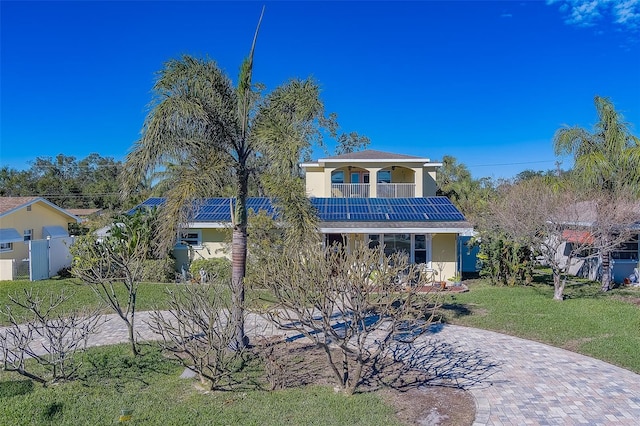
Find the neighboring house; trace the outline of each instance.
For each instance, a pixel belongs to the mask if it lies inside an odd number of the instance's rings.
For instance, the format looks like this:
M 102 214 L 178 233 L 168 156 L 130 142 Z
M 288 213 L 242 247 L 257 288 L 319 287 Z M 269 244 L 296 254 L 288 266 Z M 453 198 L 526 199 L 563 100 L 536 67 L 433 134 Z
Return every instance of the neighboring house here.
M 78 223 L 81 219 L 41 197 L 0 197 L 0 280 L 13 279 L 17 270 L 29 268 L 31 280 L 46 278 L 55 275 L 59 269 L 70 264 L 68 252 L 69 238 L 68 228 L 70 223 Z
M 590 251 L 590 245 L 594 242 L 590 229 L 598 220 L 597 207 L 591 202 L 582 202 L 567 208 L 567 219 L 555 220 L 562 228 L 561 240 L 556 258 L 562 262 L 568 261 L 568 256 L 573 250 L 584 251 L 585 255 L 579 253 L 572 262 L 568 270 L 570 274 L 594 280 L 600 280 L 602 276 L 602 259 L 598 252 L 595 257 Z M 632 277 L 636 284 L 640 279 L 637 275 L 640 267 L 640 247 L 639 243 L 640 233 L 640 222 L 628 229 L 636 231 L 627 241 L 610 251 L 610 261 L 611 281 L 619 284 Z M 640 204 L 634 208 L 636 218 L 640 216 Z
M 77 209 L 66 209 L 69 213 L 81 219 L 83 222 L 87 220 L 92 217 L 96 217 L 102 215 L 103 209 L 97 208 L 79 208 Z
M 442 280 L 453 277 L 461 271 L 460 262 L 462 250 L 461 237 L 471 235 L 473 228 L 447 197 L 436 197 L 436 169 L 442 165 L 424 158 L 368 150 L 321 159 L 314 162 L 301 164 L 305 174 L 307 192 L 320 217 L 319 229 L 327 246 L 337 241 L 351 247 L 358 241 L 373 246 L 383 244 L 387 253 L 403 251 L 408 254 L 412 263 L 419 263 L 438 273 L 435 279 Z M 174 252 L 179 267 L 193 259 L 227 256 L 231 206 L 234 200 L 227 198 L 206 199 L 200 205 L 192 222 L 180 233 Z M 255 212 L 265 210 L 269 215 L 275 212 L 268 198 L 249 198 L 247 207 Z M 145 201 L 141 206 L 149 207 L 162 205 L 165 199 L 153 198 Z

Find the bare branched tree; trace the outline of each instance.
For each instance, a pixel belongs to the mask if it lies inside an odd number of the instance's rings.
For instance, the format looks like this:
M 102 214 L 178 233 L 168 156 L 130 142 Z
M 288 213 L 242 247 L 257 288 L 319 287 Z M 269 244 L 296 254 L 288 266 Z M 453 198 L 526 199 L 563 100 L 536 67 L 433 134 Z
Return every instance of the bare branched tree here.
M 151 315 L 150 327 L 162 337 L 161 347 L 172 354 L 186 367 L 197 373 L 203 383 L 208 381 L 212 390 L 228 384 L 233 375 L 243 368 L 246 351 L 234 348 L 235 326 L 230 316 L 230 286 L 220 284 L 186 285 L 174 290 L 167 290 L 169 298 L 169 311 L 154 311 Z
M 19 307 L 27 311 L 28 315 L 26 320 L 17 317 L 10 304 L 0 312 L 11 324 L 0 333 L 0 353 L 3 371 L 14 371 L 45 386 L 50 383 L 74 379 L 80 365 L 75 356 L 76 351 L 85 349 L 88 337 L 96 332 L 101 323 L 98 309 L 76 312 L 64 312 L 59 309 L 60 305 L 73 296 L 63 293 L 56 295 L 41 296 L 29 288 L 21 297 L 10 294 L 9 299 L 15 307 Z M 30 357 L 43 367 L 43 373 L 29 367 L 26 362 Z
M 437 305 L 434 294 L 421 294 L 416 290 L 425 286 L 428 278 L 416 266 L 409 264 L 406 255 L 397 254 L 386 257 L 382 248 L 370 249 L 364 245 L 358 245 L 350 250 L 338 245 L 323 250 L 318 244 L 287 245 L 280 253 L 266 257 L 261 271 L 260 284 L 272 290 L 277 302 L 268 312 L 269 317 L 279 328 L 299 333 L 324 349 L 330 367 L 342 390 L 351 395 L 361 383 L 363 375 L 388 346 L 399 339 L 409 342 L 425 332 L 433 319 Z M 335 347 L 340 355 L 336 358 Z
M 532 179 L 504 188 L 500 200 L 493 207 L 493 217 L 498 227 L 511 239 L 521 244 L 528 245 L 538 251 L 544 263 L 552 269 L 554 284 L 554 299 L 562 300 L 568 274 L 577 264 L 598 258 L 605 252 L 611 251 L 630 238 L 633 233 L 637 233 L 636 224 L 640 219 L 640 210 L 635 203 L 622 197 L 606 194 L 588 194 L 569 188 L 557 191 L 537 179 Z M 606 282 L 608 287 L 609 277 L 605 277 Z
M 122 217 L 118 223 L 114 223 L 108 235 L 98 240 L 93 235 L 79 236 L 71 247 L 71 252 L 73 256 L 72 274 L 90 286 L 94 293 L 112 309 L 127 325 L 129 342 L 134 355 L 138 354 L 134 328 L 135 322 L 137 292 L 144 269 L 144 262 L 150 250 L 151 237 L 149 228 L 142 223 L 144 219 L 142 213 L 131 216 Z

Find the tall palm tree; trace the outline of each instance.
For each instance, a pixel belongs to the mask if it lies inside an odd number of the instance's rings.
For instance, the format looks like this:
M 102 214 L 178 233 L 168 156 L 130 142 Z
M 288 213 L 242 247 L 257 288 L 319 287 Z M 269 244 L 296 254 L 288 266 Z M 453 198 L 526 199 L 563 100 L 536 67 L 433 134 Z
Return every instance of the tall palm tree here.
M 599 121 L 595 124 L 593 132 L 578 126 L 564 127 L 556 131 L 553 141 L 556 155 L 571 154 L 574 158 L 574 172 L 581 182 L 592 189 L 603 190 L 611 194 L 621 191 L 626 191 L 640 197 L 640 139 L 631 134 L 628 124 L 624 122 L 621 114 L 617 111 L 609 98 L 596 96 L 594 101 Z
M 154 102 L 144 124 L 141 136 L 126 159 L 123 185 L 125 193 L 157 168 L 169 163 L 180 169 L 173 186 L 166 194 L 166 203 L 160 215 L 162 233 L 167 249 L 173 243 L 179 224 L 188 223 L 197 207 L 197 200 L 219 194 L 221 184 L 228 188 L 229 182 L 219 176 L 230 176 L 235 198 L 232 208 L 232 289 L 233 305 L 232 320 L 236 324 L 235 341 L 237 348 L 246 347 L 247 341 L 244 330 L 244 278 L 246 270 L 247 244 L 247 200 L 250 177 L 255 176 L 252 167 L 257 163 L 269 165 L 260 176 L 265 181 L 260 184 L 272 196 L 285 201 L 295 200 L 299 209 L 289 217 L 305 222 L 308 230 L 314 222 L 312 210 L 298 179 L 297 164 L 300 156 L 322 133 L 319 129 L 325 121 L 323 104 L 319 99 L 319 87 L 312 81 L 291 80 L 264 97 L 252 87 L 253 55 L 258 29 L 250 53 L 241 68 L 237 88 L 213 61 L 198 59 L 188 56 L 170 60 L 160 72 L 154 87 Z
M 612 197 L 623 193 L 640 198 L 640 139 L 631 134 L 628 124 L 624 122 L 621 114 L 617 112 L 611 100 L 605 97 L 595 96 L 594 101 L 599 121 L 595 124 L 593 133 L 579 126 L 561 128 L 554 134 L 554 146 L 556 155 L 567 154 L 572 154 L 574 158 L 574 174 L 580 183 L 588 190 L 604 191 Z M 602 255 L 602 291 L 608 291 L 610 284 L 610 272 L 609 251 L 604 251 Z

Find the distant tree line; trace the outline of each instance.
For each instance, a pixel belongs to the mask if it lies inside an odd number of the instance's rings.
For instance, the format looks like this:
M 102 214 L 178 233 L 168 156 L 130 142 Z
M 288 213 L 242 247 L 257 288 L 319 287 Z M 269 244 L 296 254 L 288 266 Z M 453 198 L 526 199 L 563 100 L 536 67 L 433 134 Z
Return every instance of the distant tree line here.
M 27 170 L 18 170 L 4 165 L 0 170 L 0 196 L 41 196 L 63 208 L 96 208 L 114 210 L 122 209 L 122 202 L 119 196 L 119 176 L 122 171 L 122 163 L 110 157 L 103 157 L 96 153 L 92 153 L 85 158 L 80 160 L 73 156 L 67 156 L 61 153 L 55 157 L 36 157 Z

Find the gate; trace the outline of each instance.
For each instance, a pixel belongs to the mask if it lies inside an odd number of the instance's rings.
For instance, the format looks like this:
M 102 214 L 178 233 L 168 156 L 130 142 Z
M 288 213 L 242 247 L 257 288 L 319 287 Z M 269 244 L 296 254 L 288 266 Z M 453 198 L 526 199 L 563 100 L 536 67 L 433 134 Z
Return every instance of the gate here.
M 35 281 L 49 278 L 49 244 L 48 240 L 29 240 L 29 259 L 30 257 L 29 268 L 30 280 Z
M 47 279 L 57 274 L 60 269 L 71 265 L 72 259 L 69 252 L 69 248 L 73 242 L 73 237 L 68 237 L 64 238 L 55 238 L 29 241 L 29 276 L 31 281 Z

